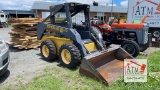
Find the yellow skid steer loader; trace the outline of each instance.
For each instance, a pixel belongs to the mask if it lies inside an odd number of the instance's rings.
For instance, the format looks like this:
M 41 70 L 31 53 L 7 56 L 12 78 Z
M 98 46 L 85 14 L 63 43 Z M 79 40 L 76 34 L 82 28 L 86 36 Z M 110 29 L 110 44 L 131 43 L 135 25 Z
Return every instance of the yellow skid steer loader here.
M 82 74 L 98 80 L 101 81 L 107 85 L 109 85 L 123 74 L 123 60 L 127 58 L 129 59 L 134 58 L 124 50 L 121 48 L 110 48 L 106 49 L 103 43 L 102 36 L 100 32 L 98 30 L 91 28 L 90 21 L 89 13 L 90 11 L 90 6 L 86 4 L 74 3 L 63 3 L 65 4 L 61 4 L 54 6 L 50 6 L 50 15 L 45 19 L 41 22 L 38 23 L 37 32 L 38 39 L 43 41 L 41 44 L 40 48 L 42 56 L 45 60 L 55 60 L 57 56 L 58 57 L 59 57 L 60 64 L 68 68 L 74 68 L 79 65 L 80 65 L 80 74 Z M 72 22 L 73 18 L 75 19 L 74 16 L 78 14 L 80 15 L 84 14 L 84 18 L 79 18 L 79 22 Z M 45 23 L 49 18 L 50 20 L 50 24 Z M 83 22 L 82 24 L 82 20 L 84 20 Z

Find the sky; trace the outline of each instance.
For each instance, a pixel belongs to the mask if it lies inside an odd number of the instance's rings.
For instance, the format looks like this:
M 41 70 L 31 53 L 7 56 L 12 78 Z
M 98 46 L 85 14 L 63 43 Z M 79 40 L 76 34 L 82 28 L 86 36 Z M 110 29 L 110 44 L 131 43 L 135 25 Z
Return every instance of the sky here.
M 29 10 L 31 9 L 34 2 L 35 1 L 42 1 L 53 2 L 51 3 L 56 2 L 76 2 L 74 1 L 81 3 L 90 4 L 94 3 L 92 2 L 95 1 L 99 3 L 99 5 L 112 5 L 112 0 L 0 0 L 0 10 Z M 128 4 L 128 0 L 113 0 L 114 6 L 123 6 L 127 7 Z

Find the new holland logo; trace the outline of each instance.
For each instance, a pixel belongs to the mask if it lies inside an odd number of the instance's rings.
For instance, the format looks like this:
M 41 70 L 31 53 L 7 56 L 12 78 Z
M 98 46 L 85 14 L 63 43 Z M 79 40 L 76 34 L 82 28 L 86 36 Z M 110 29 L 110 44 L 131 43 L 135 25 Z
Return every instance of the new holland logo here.
M 145 59 L 125 59 L 124 62 L 124 82 L 147 82 L 147 60 Z

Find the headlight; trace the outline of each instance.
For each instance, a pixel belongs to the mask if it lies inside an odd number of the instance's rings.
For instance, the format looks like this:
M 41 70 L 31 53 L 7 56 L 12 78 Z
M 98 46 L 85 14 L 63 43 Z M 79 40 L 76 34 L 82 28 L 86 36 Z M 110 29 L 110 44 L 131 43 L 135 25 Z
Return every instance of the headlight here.
M 7 50 L 7 46 L 3 38 L 1 36 L 0 39 L 0 54 L 5 51 Z

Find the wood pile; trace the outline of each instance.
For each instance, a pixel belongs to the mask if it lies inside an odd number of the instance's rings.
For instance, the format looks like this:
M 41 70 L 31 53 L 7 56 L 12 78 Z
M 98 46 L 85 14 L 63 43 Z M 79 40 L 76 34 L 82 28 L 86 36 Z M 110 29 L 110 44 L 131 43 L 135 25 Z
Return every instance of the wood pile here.
M 38 48 L 40 45 L 41 41 L 37 40 L 37 23 L 42 21 L 44 19 L 34 18 L 17 18 L 15 19 L 11 19 L 7 22 L 12 23 L 10 24 L 14 27 L 13 28 L 9 33 L 11 38 L 11 41 L 7 42 L 9 45 L 15 47 L 19 49 L 27 49 Z

